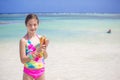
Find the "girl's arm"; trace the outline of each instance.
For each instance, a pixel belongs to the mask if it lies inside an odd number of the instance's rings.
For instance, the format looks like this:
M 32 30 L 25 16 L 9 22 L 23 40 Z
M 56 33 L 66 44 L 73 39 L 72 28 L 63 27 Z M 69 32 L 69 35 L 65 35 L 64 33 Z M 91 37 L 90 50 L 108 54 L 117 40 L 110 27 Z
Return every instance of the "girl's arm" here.
M 48 55 L 46 51 L 47 50 L 43 50 L 43 55 L 45 60 L 47 58 L 48 56 Z
M 26 55 L 25 48 L 26 42 L 25 44 L 25 39 L 21 39 L 19 45 L 19 47 L 20 59 L 23 64 L 30 61 L 31 59 L 27 56 Z

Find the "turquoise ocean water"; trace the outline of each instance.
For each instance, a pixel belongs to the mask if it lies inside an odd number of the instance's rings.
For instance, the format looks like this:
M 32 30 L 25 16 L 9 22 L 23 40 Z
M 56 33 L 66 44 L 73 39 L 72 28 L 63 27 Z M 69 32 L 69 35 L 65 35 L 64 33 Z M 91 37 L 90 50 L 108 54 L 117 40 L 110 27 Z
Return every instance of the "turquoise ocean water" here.
M 61 13 L 63 14 L 49 13 L 51 14 L 47 13 L 49 14 L 38 14 L 40 21 L 39 29 L 38 30 L 38 34 L 46 35 L 51 41 L 57 41 L 55 42 L 63 41 L 67 42 L 68 41 L 74 42 L 72 41 L 81 42 L 88 40 L 91 41 L 94 39 L 99 40 L 99 41 L 105 39 L 109 36 L 112 35 L 112 38 L 115 38 L 116 40 L 113 39 L 113 42 L 119 42 L 120 38 L 118 38 L 120 33 L 120 14 L 79 14 L 70 14 Z M 18 42 L 20 38 L 26 34 L 26 28 L 24 22 L 26 15 L 27 14 L 0 14 L 0 42 L 5 41 L 14 41 L 18 40 Z M 109 34 L 106 33 L 108 29 L 111 29 L 113 33 Z

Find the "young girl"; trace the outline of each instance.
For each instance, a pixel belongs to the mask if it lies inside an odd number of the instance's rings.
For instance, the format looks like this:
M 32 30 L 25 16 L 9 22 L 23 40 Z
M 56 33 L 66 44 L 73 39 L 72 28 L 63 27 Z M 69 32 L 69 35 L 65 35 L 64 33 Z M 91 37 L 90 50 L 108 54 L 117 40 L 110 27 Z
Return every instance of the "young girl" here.
M 41 44 L 40 39 L 42 39 L 42 36 L 41 36 L 37 34 L 36 33 L 37 28 L 38 30 L 39 21 L 38 17 L 34 14 L 30 14 L 28 15 L 27 16 L 25 21 L 26 29 L 27 27 L 27 32 L 25 36 L 20 40 L 19 51 L 20 49 L 20 57 L 21 61 L 24 65 L 24 68 L 23 72 L 24 72 L 23 76 L 23 80 L 45 80 L 45 73 L 44 75 L 45 69 L 45 64 L 44 59 L 46 59 L 48 55 L 47 56 L 46 48 L 48 44 L 48 40 L 44 37 L 45 40 L 43 41 L 45 41 L 44 44 Z

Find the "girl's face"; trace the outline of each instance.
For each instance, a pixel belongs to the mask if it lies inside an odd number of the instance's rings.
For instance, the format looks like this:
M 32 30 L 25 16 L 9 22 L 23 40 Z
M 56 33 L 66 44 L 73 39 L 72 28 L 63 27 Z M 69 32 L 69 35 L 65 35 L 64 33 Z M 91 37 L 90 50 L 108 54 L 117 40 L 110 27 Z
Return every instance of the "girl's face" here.
M 38 25 L 37 20 L 33 18 L 33 19 L 28 20 L 27 24 L 26 24 L 28 32 L 33 33 L 35 33 L 38 27 Z

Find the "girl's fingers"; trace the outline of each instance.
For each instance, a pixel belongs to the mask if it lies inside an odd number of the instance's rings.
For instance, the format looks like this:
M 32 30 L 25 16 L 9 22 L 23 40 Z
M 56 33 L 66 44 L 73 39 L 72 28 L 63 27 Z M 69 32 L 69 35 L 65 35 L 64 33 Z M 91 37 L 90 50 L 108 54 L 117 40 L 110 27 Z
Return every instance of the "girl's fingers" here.
M 48 46 L 49 42 L 49 40 L 47 38 L 46 41 L 45 45 Z

